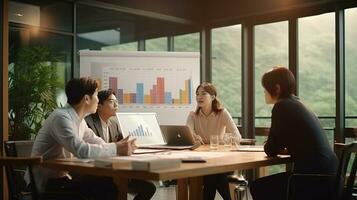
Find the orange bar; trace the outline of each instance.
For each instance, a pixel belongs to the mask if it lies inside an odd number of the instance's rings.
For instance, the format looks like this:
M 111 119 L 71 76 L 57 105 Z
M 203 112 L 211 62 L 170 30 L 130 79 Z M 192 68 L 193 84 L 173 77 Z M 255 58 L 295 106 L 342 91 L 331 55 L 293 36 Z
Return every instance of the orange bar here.
M 124 93 L 124 104 L 129 104 L 130 102 L 130 93 L 128 94 L 129 93 Z
M 151 102 L 151 96 L 149 95 L 144 95 L 144 103 L 146 104 L 150 104 Z
M 185 80 L 185 84 L 184 97 L 184 103 L 187 104 L 189 103 L 189 80 Z

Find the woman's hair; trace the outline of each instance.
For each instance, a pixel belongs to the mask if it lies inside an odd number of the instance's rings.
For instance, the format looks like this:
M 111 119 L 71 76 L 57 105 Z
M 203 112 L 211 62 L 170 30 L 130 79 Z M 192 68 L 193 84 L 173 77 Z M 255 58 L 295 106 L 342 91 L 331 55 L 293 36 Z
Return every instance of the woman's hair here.
M 65 91 L 67 98 L 67 103 L 71 105 L 75 105 L 79 104 L 83 97 L 86 95 L 92 96 L 98 87 L 98 81 L 94 79 L 92 79 L 88 77 L 84 77 L 80 78 L 76 78 L 72 79 L 66 84 Z
M 212 108 L 213 112 L 218 113 L 222 111 L 223 109 L 221 102 L 217 98 L 217 91 L 215 87 L 210 83 L 206 82 L 203 82 L 197 87 L 196 92 L 196 96 L 198 92 L 199 87 L 200 88 L 201 88 L 206 92 L 210 94 L 210 95 L 214 97 L 213 101 L 212 102 Z M 200 106 L 199 108 L 198 106 L 195 113 L 198 115 L 200 110 Z
M 270 70 L 265 73 L 262 77 L 262 85 L 269 94 L 273 97 L 277 97 L 278 99 L 287 98 L 291 96 L 291 95 L 295 93 L 295 80 L 294 76 L 290 70 L 284 67 L 279 66 L 275 66 Z M 280 92 L 278 93 L 277 87 L 275 86 L 279 85 L 280 87 Z
M 109 96 L 113 94 L 114 95 L 116 95 L 114 91 L 112 89 L 108 89 L 106 90 L 102 90 L 98 92 L 98 97 L 99 101 L 98 103 L 102 105 L 103 105 L 105 101 L 109 98 Z

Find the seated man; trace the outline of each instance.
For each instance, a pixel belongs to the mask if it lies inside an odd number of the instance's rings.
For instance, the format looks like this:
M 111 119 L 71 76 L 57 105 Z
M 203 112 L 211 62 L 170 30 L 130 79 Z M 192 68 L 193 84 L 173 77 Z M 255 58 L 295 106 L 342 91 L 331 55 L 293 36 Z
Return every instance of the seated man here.
M 98 92 L 98 97 L 99 101 L 96 113 L 91 114 L 85 117 L 88 127 L 92 129 L 95 134 L 100 137 L 107 142 L 116 142 L 123 138 L 119 128 L 119 124 L 115 114 L 118 110 L 118 102 L 115 95 L 114 91 L 110 89 L 106 90 L 102 90 Z M 156 191 L 156 187 L 153 183 L 142 180 L 131 179 L 133 180 L 129 180 L 129 192 L 138 194 L 136 199 L 150 199 Z
M 107 143 L 95 135 L 93 131 L 86 124 L 84 118 L 86 114 L 95 112 L 97 108 L 98 102 L 97 91 L 98 85 L 97 81 L 89 78 L 71 79 L 67 84 L 65 90 L 67 97 L 67 104 L 62 108 L 55 110 L 45 121 L 34 142 L 31 155 L 34 156 L 42 156 L 44 160 L 63 158 L 69 158 L 73 156 L 80 158 L 90 158 L 112 156 L 127 156 L 132 154 L 136 147 L 135 140 L 131 140 L 127 138 L 115 143 Z M 111 177 L 101 177 L 71 173 L 66 171 L 57 171 L 39 166 L 33 169 L 37 187 L 40 191 L 49 190 L 63 190 L 72 191 L 92 199 L 117 199 L 118 195 L 117 188 Z
M 84 118 L 87 123 L 88 127 L 92 129 L 97 136 L 102 138 L 107 143 L 113 142 L 117 142 L 123 138 L 121 132 L 120 134 L 119 125 L 116 117 L 116 113 L 118 110 L 118 102 L 115 95 L 114 91 L 110 89 L 106 90 L 98 91 L 98 97 L 99 101 L 96 113 L 91 114 Z

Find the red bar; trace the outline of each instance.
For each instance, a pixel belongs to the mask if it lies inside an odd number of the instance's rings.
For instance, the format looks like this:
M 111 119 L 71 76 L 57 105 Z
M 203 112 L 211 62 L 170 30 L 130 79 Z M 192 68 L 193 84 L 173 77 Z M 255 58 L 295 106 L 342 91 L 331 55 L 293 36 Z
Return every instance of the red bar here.
M 164 92 L 165 92 L 164 88 L 165 90 L 164 85 L 164 78 L 162 77 L 158 77 L 157 80 L 157 103 L 159 103 L 163 104 L 164 102 L 164 95 L 165 97 Z
M 116 92 L 117 92 L 117 88 L 118 90 L 117 86 L 118 86 L 117 82 L 117 78 L 115 77 L 109 77 L 109 88 Z
M 157 85 L 153 85 L 153 90 L 152 101 L 153 99 L 152 103 L 154 104 L 158 103 L 157 100 Z

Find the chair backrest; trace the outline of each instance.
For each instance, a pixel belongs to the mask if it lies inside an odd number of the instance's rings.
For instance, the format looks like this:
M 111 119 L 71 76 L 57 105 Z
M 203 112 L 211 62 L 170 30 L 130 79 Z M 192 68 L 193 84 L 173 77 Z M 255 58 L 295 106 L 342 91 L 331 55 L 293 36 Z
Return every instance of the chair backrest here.
M 21 157 L 20 162 L 16 162 L 17 159 L 9 160 L 10 164 L 4 165 L 5 167 L 9 192 L 10 199 L 21 199 L 21 193 L 24 189 L 24 177 L 25 171 L 28 167 L 30 174 L 29 172 L 31 182 L 33 183 L 32 167 L 29 165 L 31 160 L 30 156 L 33 143 L 33 141 L 5 141 L 4 143 L 5 151 L 5 155 L 9 158 L 15 158 L 19 156 Z M 31 188 L 31 194 L 33 197 L 33 199 L 37 199 L 38 194 L 36 188 L 35 189 L 32 183 Z M 30 161 L 25 160 L 29 159 Z
M 39 165 L 42 161 L 42 157 L 0 157 L 0 167 L 5 166 L 5 168 L 10 168 L 14 169 L 14 167 L 19 166 L 27 166 L 29 171 L 31 181 L 33 178 L 32 167 L 35 165 Z M 12 189 L 9 185 L 9 194 L 10 199 L 14 200 L 21 199 L 21 195 L 20 197 L 18 193 L 11 193 L 11 191 L 14 191 L 13 188 Z M 32 191 L 31 196 L 32 194 L 32 200 L 36 200 L 38 199 L 37 192 Z
M 336 178 L 336 199 L 340 200 L 343 199 L 343 200 L 352 199 L 352 194 L 354 183 L 356 177 L 357 165 L 357 143 L 351 143 L 341 148 L 340 161 L 338 170 Z M 348 170 L 349 166 L 349 163 L 353 163 L 350 171 Z

